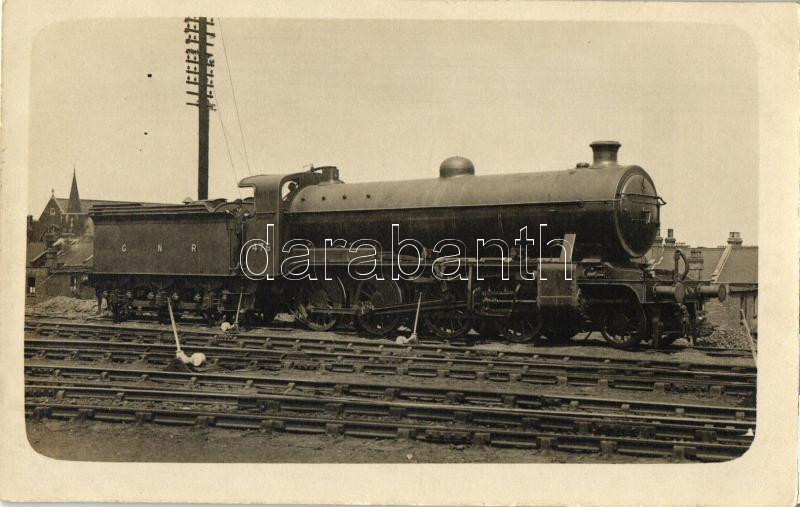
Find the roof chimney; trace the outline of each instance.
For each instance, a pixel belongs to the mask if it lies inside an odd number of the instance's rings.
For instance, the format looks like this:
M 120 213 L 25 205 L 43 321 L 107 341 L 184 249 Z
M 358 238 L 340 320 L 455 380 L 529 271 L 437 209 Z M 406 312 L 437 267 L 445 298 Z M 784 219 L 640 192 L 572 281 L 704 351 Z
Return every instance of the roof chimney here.
M 663 240 L 663 239 L 660 233 L 660 227 L 659 229 L 658 227 L 656 236 L 653 241 L 653 247 L 658 247 L 662 246 Z
M 670 227 L 667 232 L 667 237 L 664 241 L 665 246 L 675 246 L 676 242 L 676 240 L 674 236 L 674 230 Z
M 740 234 L 741 233 L 733 231 L 729 233 L 729 237 L 727 241 L 727 243 L 733 247 L 737 247 L 742 245 L 742 240 L 740 236 Z
M 702 278 L 703 267 L 704 263 L 703 252 L 699 249 L 691 249 L 690 254 L 688 261 L 690 273 L 694 279 L 698 280 Z
M 617 153 L 622 144 L 616 141 L 595 141 L 590 144 L 594 155 L 592 167 L 600 167 L 617 163 Z

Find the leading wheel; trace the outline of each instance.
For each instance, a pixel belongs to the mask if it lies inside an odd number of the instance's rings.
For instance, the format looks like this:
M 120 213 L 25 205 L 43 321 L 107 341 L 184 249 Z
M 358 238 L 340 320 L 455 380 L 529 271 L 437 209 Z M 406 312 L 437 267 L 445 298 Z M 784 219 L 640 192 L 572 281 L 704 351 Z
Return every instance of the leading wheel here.
M 622 305 L 616 305 L 608 309 L 604 315 L 601 327 L 601 333 L 605 340 L 612 346 L 616 348 L 625 349 L 635 347 L 646 336 L 647 328 L 647 322 L 644 310 L 639 303 L 633 301 L 628 304 Z
M 346 296 L 344 287 L 341 281 L 337 278 L 332 280 L 303 281 L 295 299 L 295 317 L 302 323 L 311 329 L 317 331 L 327 331 L 335 327 L 341 316 L 316 310 L 321 310 L 343 308 L 346 302 Z
M 403 315 L 399 313 L 374 313 L 384 307 L 403 304 L 402 290 L 396 281 L 386 279 L 382 280 L 371 279 L 360 281 L 354 299 L 354 305 L 358 310 L 355 317 L 356 324 L 363 331 L 374 336 L 384 336 L 396 330 L 403 320 Z

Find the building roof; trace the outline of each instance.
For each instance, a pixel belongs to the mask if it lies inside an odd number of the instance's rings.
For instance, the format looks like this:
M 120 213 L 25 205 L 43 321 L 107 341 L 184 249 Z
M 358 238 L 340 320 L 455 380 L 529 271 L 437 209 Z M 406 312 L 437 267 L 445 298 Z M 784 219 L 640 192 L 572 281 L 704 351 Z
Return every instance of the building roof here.
M 657 250 L 652 250 L 647 254 L 649 258 L 656 260 L 661 259 L 654 267 L 658 269 L 665 269 L 670 270 L 674 269 L 674 254 L 677 248 L 681 250 L 687 258 L 691 255 L 691 250 L 695 250 L 698 248 L 693 248 L 684 244 L 673 246 L 665 246 L 660 249 L 661 253 Z M 704 261 L 703 268 L 703 274 L 702 278 L 709 278 L 722 252 L 714 252 L 713 249 L 706 249 L 710 252 L 703 252 Z M 703 246 L 701 249 L 705 249 Z
M 725 251 L 725 247 L 701 247 L 696 249 L 702 251 L 703 267 L 701 274 L 700 279 L 706 280 L 711 279 L 716 268 Z
M 70 190 L 70 194 L 68 198 L 57 197 L 51 195 L 52 200 L 54 200 L 62 214 L 71 213 L 80 213 L 84 214 L 89 212 L 92 206 L 96 204 L 123 204 L 162 205 L 165 203 L 157 203 L 130 201 L 114 200 L 88 199 L 80 199 L 79 194 L 75 170 L 73 168 L 73 176 Z
M 34 261 L 46 251 L 46 247 L 44 242 L 28 242 L 26 248 L 26 264 L 30 264 Z
M 758 248 L 753 246 L 746 247 L 734 247 L 731 251 L 731 253 L 724 265 L 719 277 L 718 281 L 722 283 L 739 284 L 758 284 Z
M 654 266 L 659 269 L 673 270 L 674 266 L 674 253 L 677 247 L 686 255 L 687 259 L 691 258 L 691 251 L 699 251 L 703 260 L 702 269 L 698 277 L 695 270 L 690 269 L 689 277 L 693 279 L 711 280 L 718 266 L 720 267 L 717 281 L 721 283 L 747 285 L 754 285 L 758 283 L 758 246 L 742 246 L 740 241 L 726 246 L 706 247 L 692 247 L 682 244 L 659 247 L 653 249 L 646 255 L 649 259 L 661 261 Z M 729 254 L 724 255 L 729 248 Z M 737 235 L 735 239 L 740 239 Z
M 98 200 L 100 199 L 80 199 L 80 213 L 87 213 L 94 204 L 121 204 L 134 203 L 134 201 Z M 62 213 L 68 213 L 70 199 L 66 198 L 54 198 Z M 140 203 L 143 204 L 151 204 L 149 203 Z
M 75 170 L 73 167 L 73 176 L 70 193 L 67 210 L 68 213 L 78 213 L 82 212 Z
M 61 269 L 65 268 L 88 267 L 92 265 L 93 249 L 93 238 L 89 236 L 85 236 L 75 241 L 70 241 L 66 242 L 57 259 L 57 263 Z

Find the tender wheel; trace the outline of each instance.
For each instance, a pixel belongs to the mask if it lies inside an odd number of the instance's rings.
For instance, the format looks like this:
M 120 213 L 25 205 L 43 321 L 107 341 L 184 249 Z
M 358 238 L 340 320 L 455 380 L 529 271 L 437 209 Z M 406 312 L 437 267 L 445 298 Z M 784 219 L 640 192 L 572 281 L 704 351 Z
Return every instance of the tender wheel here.
M 472 326 L 473 320 L 465 308 L 455 308 L 448 310 L 425 312 L 420 315 L 421 320 L 425 328 L 432 334 L 443 339 L 453 339 L 461 337 L 467 334 Z M 453 304 L 457 302 L 461 291 L 457 294 L 453 291 L 457 288 L 452 284 L 448 290 L 443 290 L 442 284 L 434 283 L 428 289 L 425 293 L 423 300 L 435 300 Z
M 129 310 L 126 304 L 122 303 L 118 303 L 113 306 L 112 313 L 112 318 L 113 322 L 122 322 L 127 320 L 129 316 Z
M 236 316 L 236 311 L 226 311 L 222 313 L 222 323 L 227 322 L 231 326 L 237 323 Z M 242 315 L 240 313 L 239 320 L 240 320 L 239 324 L 241 324 L 241 319 Z
M 635 347 L 646 336 L 647 328 L 647 322 L 645 314 L 641 306 L 638 302 L 632 302 L 626 305 L 618 305 L 608 309 L 603 320 L 601 327 L 601 333 L 606 341 L 612 346 L 616 348 L 625 349 Z
M 316 312 L 313 309 L 331 309 L 344 307 L 346 302 L 346 296 L 344 287 L 340 280 L 338 278 L 331 280 L 303 281 L 295 299 L 295 316 L 299 322 L 316 331 L 327 331 L 335 327 L 340 317 L 339 315 Z
M 158 316 L 158 321 L 163 324 L 170 324 L 171 322 L 169 311 L 167 307 L 166 307 L 159 309 Z M 177 316 L 176 319 L 177 321 Z
M 207 309 L 204 313 L 204 317 L 208 326 L 213 327 L 218 327 L 222 323 L 223 317 L 223 313 L 217 310 Z
M 401 288 L 394 280 L 379 280 L 372 279 L 360 281 L 354 299 L 354 305 L 359 308 L 355 318 L 357 326 L 363 331 L 374 336 L 384 336 L 396 330 L 403 320 L 403 315 L 399 313 L 381 314 L 374 314 L 374 310 L 383 307 L 402 304 L 403 300 Z
M 500 319 L 497 321 L 500 337 L 515 343 L 522 343 L 529 342 L 541 336 L 542 324 L 541 320 L 537 314 L 515 314 L 506 319 Z

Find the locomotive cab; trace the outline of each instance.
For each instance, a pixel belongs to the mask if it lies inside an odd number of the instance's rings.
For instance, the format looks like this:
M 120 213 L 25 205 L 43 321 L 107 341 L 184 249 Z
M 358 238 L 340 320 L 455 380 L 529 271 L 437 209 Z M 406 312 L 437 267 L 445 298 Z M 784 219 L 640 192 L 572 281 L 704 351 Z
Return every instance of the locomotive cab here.
M 241 266 L 243 273 L 251 279 L 258 279 L 268 276 L 274 278 L 280 276 L 281 247 L 290 234 L 286 229 L 284 215 L 294 199 L 303 189 L 311 186 L 341 183 L 338 178 L 338 168 L 327 166 L 306 171 L 285 175 L 256 175 L 240 180 L 239 188 L 253 188 L 252 210 L 243 227 Z

